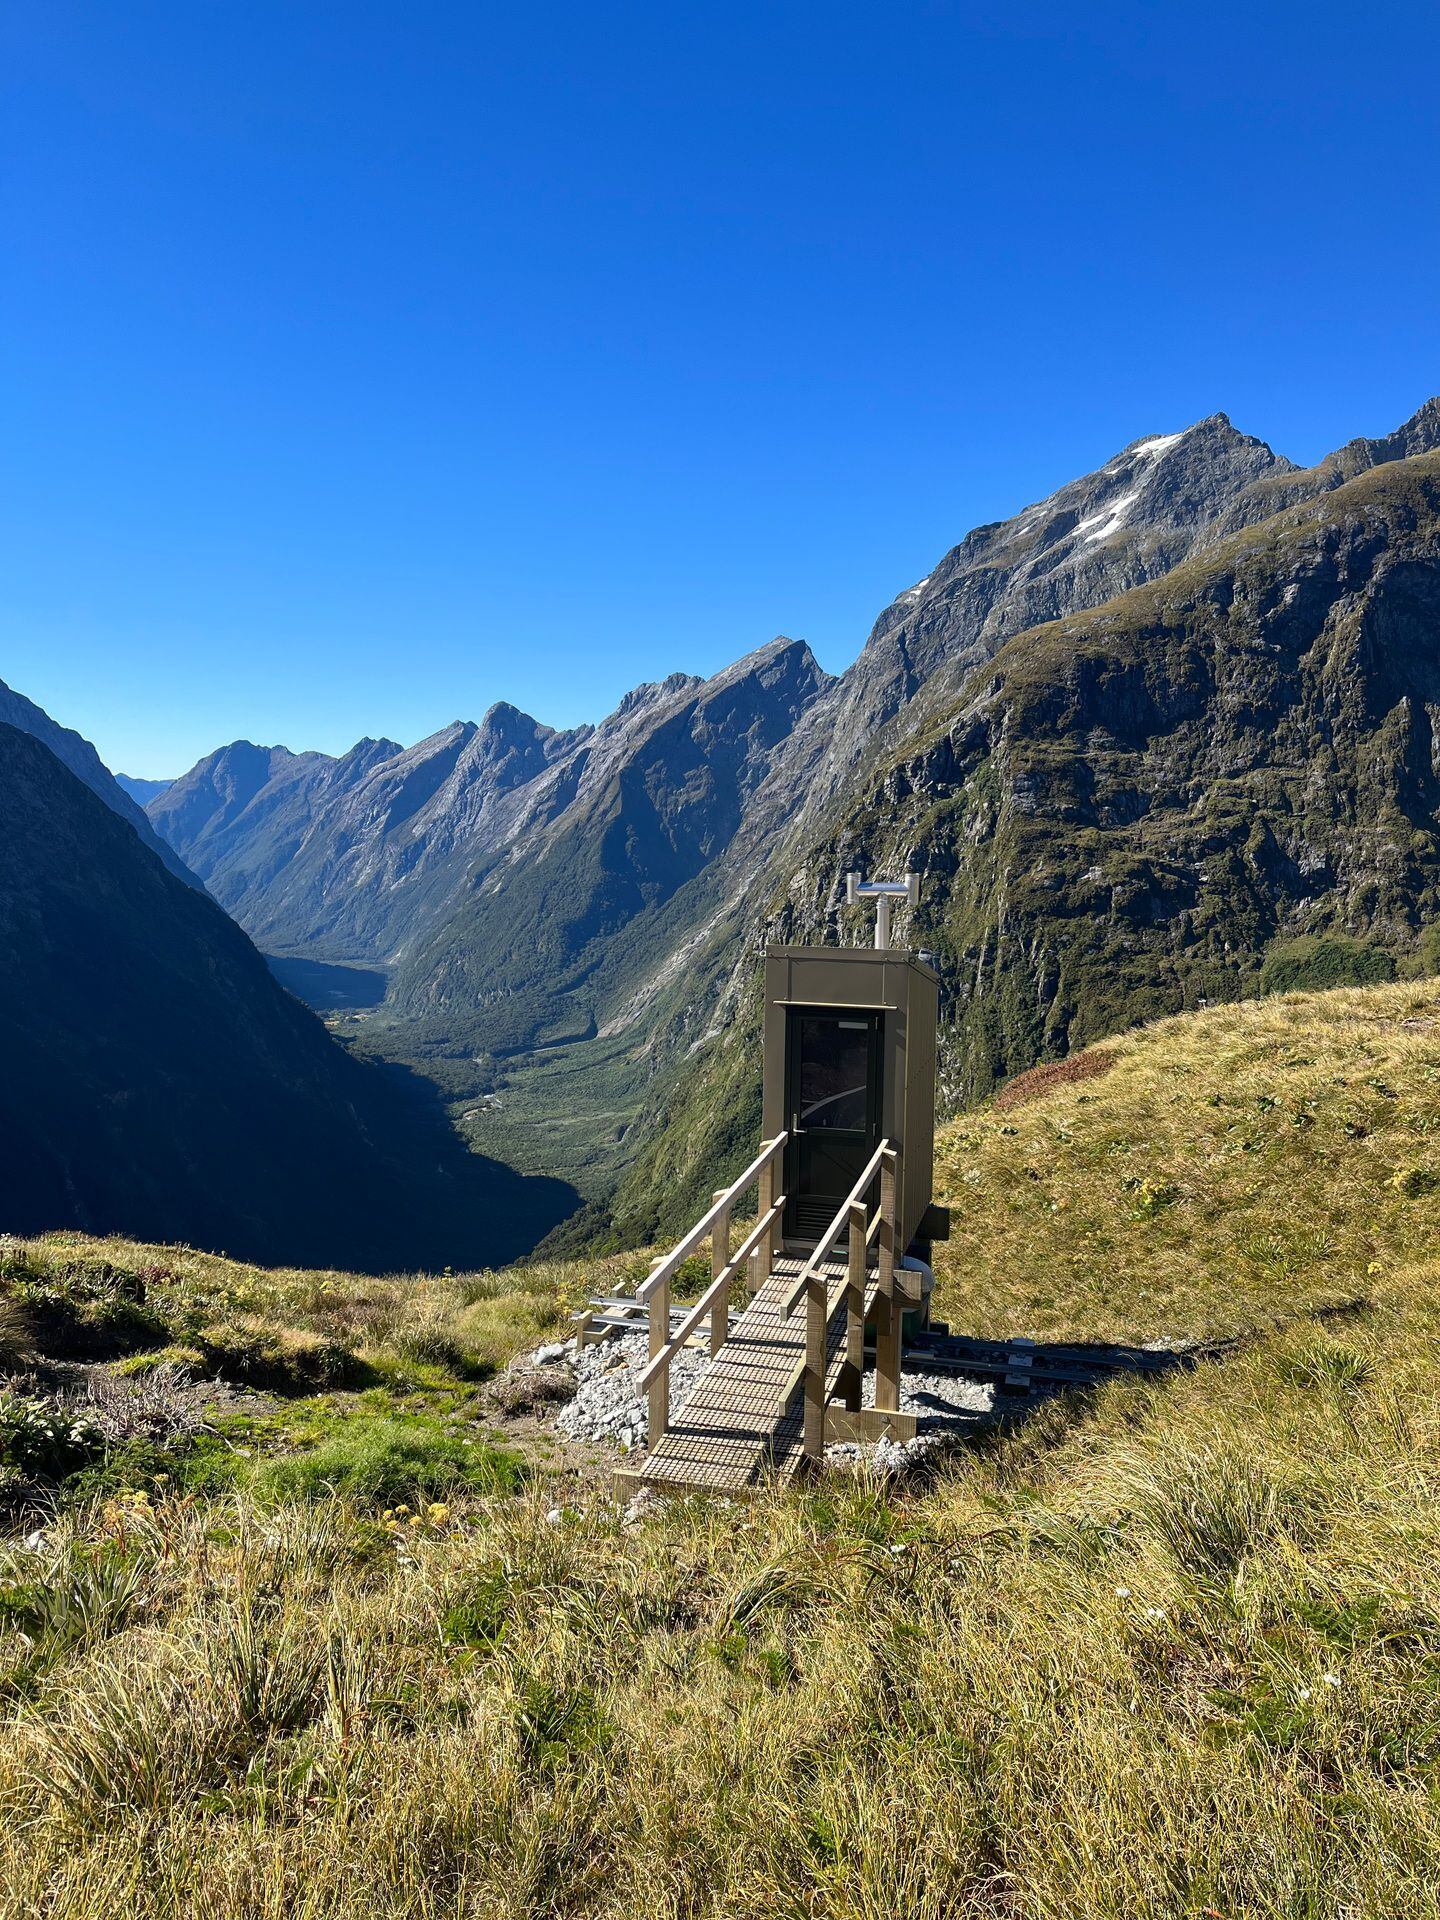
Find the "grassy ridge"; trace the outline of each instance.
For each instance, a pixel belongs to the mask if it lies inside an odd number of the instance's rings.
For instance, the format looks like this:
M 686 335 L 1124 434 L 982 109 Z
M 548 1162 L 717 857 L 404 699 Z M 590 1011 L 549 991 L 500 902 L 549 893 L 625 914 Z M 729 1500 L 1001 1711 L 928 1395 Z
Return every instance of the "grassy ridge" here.
M 956 1325 L 1071 1337 L 1232 1337 L 1235 1345 L 1189 1372 L 1056 1399 L 1012 1429 L 984 1434 L 928 1484 L 884 1489 L 861 1476 L 742 1506 L 683 1504 L 629 1522 L 596 1498 L 558 1509 L 544 1482 L 397 1502 L 303 1486 L 204 1493 L 160 1483 L 65 1498 L 37 1554 L 12 1542 L 1 1563 L 0 1906 L 49 1914 L 396 1915 L 1034 1916 L 1034 1920 L 1440 1914 L 1440 1391 L 1435 1381 L 1440 992 L 1403 984 L 1211 1011 L 1112 1043 L 1113 1064 L 950 1129 L 940 1159 L 958 1228 L 940 1263 L 941 1308 Z M 382 1364 L 403 1352 L 411 1319 L 456 1330 L 477 1283 L 448 1279 L 349 1300 L 346 1281 L 280 1277 L 286 1324 Z M 520 1274 L 487 1281 L 494 1359 L 545 1317 L 543 1290 Z M 19 1250 L 59 1274 L 87 1254 L 74 1242 Z M 584 1285 L 579 1265 L 547 1273 L 543 1287 Z
M 1420 982 L 1244 1002 L 1167 1020 L 1098 1048 L 1112 1064 L 1103 1078 L 1063 1084 L 1029 1106 L 999 1101 L 944 1128 L 937 1153 L 937 1186 L 952 1206 L 954 1238 L 936 1252 L 940 1310 L 961 1327 L 1050 1338 L 1203 1339 L 1249 1331 L 1304 1308 L 1337 1303 L 1367 1292 L 1395 1263 L 1428 1257 L 1435 1244 L 1440 1167 L 1440 985 Z
M 1280 988 L 1366 983 L 1434 970 L 1440 883 L 1428 719 L 1440 693 L 1434 642 L 1440 574 L 1440 454 L 1383 465 L 1310 502 L 1287 509 L 1106 603 L 1015 635 L 982 666 L 938 670 L 874 742 L 843 803 L 804 848 L 792 848 L 770 905 L 766 935 L 805 942 L 866 938 L 857 909 L 836 919 L 832 881 L 839 872 L 923 870 L 922 904 L 907 936 L 934 954 L 944 987 L 941 1080 L 951 1110 L 977 1103 L 1014 1074 L 1143 1022 Z M 728 1094 L 759 1081 L 750 1030 L 740 1022 L 701 1048 L 686 1075 L 653 1104 L 660 1151 L 636 1160 L 611 1204 L 620 1222 L 671 1224 L 672 1187 L 654 1164 L 740 1168 L 722 1126 Z M 697 979 L 717 960 L 698 956 Z

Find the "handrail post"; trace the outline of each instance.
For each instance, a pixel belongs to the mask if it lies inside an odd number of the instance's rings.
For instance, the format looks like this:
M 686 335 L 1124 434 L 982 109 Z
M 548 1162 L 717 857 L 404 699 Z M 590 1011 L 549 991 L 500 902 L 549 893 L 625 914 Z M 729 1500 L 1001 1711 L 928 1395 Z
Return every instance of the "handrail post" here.
M 651 1294 L 648 1301 L 648 1352 L 651 1361 L 664 1352 L 669 1340 L 671 1284 L 667 1275 Z M 649 1383 L 647 1447 L 652 1450 L 669 1429 L 669 1365 L 663 1365 Z
M 823 1272 L 817 1272 L 807 1284 L 804 1388 L 803 1453 L 809 1461 L 819 1463 L 823 1457 L 825 1416 L 828 1302 L 828 1288 Z
M 777 1153 L 773 1151 L 767 1158 L 759 1174 L 758 1195 L 758 1212 L 761 1218 L 773 1207 L 778 1190 Z M 756 1258 L 753 1270 L 754 1290 L 758 1292 L 769 1280 L 773 1266 L 776 1233 L 773 1228 L 764 1235 L 756 1253 Z
M 731 1208 L 727 1205 L 716 1219 L 711 1234 L 711 1281 L 719 1280 L 730 1260 Z M 720 1350 L 728 1336 L 729 1292 L 727 1287 L 717 1298 L 711 1308 L 710 1341 L 710 1352 L 712 1359 Z M 715 1191 L 713 1197 L 717 1202 L 725 1197 L 725 1189 Z
M 877 1303 L 876 1378 L 875 1406 L 877 1411 L 894 1412 L 899 1410 L 903 1309 L 896 1283 L 896 1269 L 900 1258 L 898 1216 L 898 1154 L 891 1148 L 882 1155 L 880 1178 L 879 1278 Z
M 850 1208 L 847 1281 L 845 1300 L 846 1320 L 846 1361 L 842 1382 L 841 1397 L 846 1410 L 858 1411 L 860 1407 L 864 1360 L 864 1299 L 867 1257 L 867 1228 L 866 1207 L 855 1201 Z

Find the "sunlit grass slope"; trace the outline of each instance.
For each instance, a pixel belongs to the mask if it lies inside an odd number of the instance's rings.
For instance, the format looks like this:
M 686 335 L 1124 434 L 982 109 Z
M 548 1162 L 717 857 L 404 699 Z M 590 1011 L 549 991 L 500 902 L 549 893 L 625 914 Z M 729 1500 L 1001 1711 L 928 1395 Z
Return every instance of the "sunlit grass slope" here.
M 3 1550 L 0 1910 L 51 1915 L 388 1916 L 987 1916 L 1049 1920 L 1440 1915 L 1440 1447 L 1434 1126 L 1440 994 L 1411 985 L 1219 1010 L 1116 1042 L 1114 1064 L 961 1123 L 941 1152 L 958 1219 L 940 1279 L 954 1325 L 1071 1336 L 1234 1337 L 1222 1356 L 1162 1379 L 1121 1380 L 973 1442 L 931 1485 L 884 1491 L 860 1478 L 736 1506 L 688 1504 L 628 1522 L 596 1497 L 557 1508 L 544 1481 L 393 1504 L 263 1483 L 210 1494 L 164 1482 L 67 1495 L 39 1551 Z M 291 1275 L 287 1324 L 379 1358 L 404 1351 L 407 1298 L 386 1295 L 383 1327 L 353 1328 Z M 443 1280 L 414 1296 L 421 1321 L 467 1313 L 465 1282 Z M 489 1282 L 489 1305 L 531 1330 L 536 1301 L 514 1277 Z M 55 1249 L 56 1286 L 85 1249 Z
M 940 1308 L 962 1331 L 1127 1339 L 1205 1339 L 1263 1326 L 1302 1307 L 1342 1301 L 1372 1288 L 1377 1274 L 1435 1249 L 1440 1183 L 1440 984 L 1420 982 L 1238 1003 L 1164 1021 L 1017 1080 L 996 1102 L 945 1129 L 938 1152 L 937 1185 L 952 1208 L 953 1238 L 937 1250 Z

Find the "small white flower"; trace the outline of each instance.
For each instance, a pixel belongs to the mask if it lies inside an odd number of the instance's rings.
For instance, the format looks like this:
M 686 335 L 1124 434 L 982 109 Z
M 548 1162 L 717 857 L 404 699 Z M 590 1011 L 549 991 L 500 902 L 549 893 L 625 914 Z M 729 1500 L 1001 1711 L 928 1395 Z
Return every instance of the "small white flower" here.
M 1119 1585 L 1114 1589 L 1116 1596 L 1122 1599 L 1128 1599 L 1131 1595 L 1131 1591 L 1127 1586 Z
M 1311 1690 L 1307 1687 L 1300 1687 L 1297 1696 L 1301 1701 L 1308 1700 L 1311 1696 Z
M 1323 1677 L 1325 1685 L 1333 1689 L 1338 1689 L 1341 1685 L 1341 1678 L 1337 1673 L 1331 1672 L 1327 1672 Z
M 548 1510 L 545 1517 L 547 1524 L 554 1526 L 560 1524 L 563 1519 L 563 1510 L 556 1507 Z
M 1146 1617 L 1155 1621 L 1163 1620 L 1166 1616 L 1166 1609 L 1155 1606 L 1151 1606 L 1146 1608 Z
M 901 1556 L 906 1550 L 905 1545 L 902 1543 L 891 1544 L 889 1551 L 892 1556 Z

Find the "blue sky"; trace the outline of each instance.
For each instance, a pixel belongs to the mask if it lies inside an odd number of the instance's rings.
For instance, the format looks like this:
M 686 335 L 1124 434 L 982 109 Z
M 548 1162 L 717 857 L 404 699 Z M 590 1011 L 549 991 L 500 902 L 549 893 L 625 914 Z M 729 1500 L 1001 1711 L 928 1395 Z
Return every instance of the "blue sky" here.
M 806 637 L 831 669 L 854 657 L 877 610 L 976 522 L 1004 516 L 1132 440 L 1220 410 L 1298 460 L 1396 424 L 1440 386 L 1440 10 L 1431 5 L 967 6 L 487 4 L 13 0 L 4 12 L 0 328 L 6 451 L 0 471 L 0 675 L 94 739 L 113 768 L 163 777 L 234 736 L 338 750 L 366 732 L 409 740 L 504 697 L 559 725 L 602 714 L 637 680 L 718 666 L 781 631 Z

